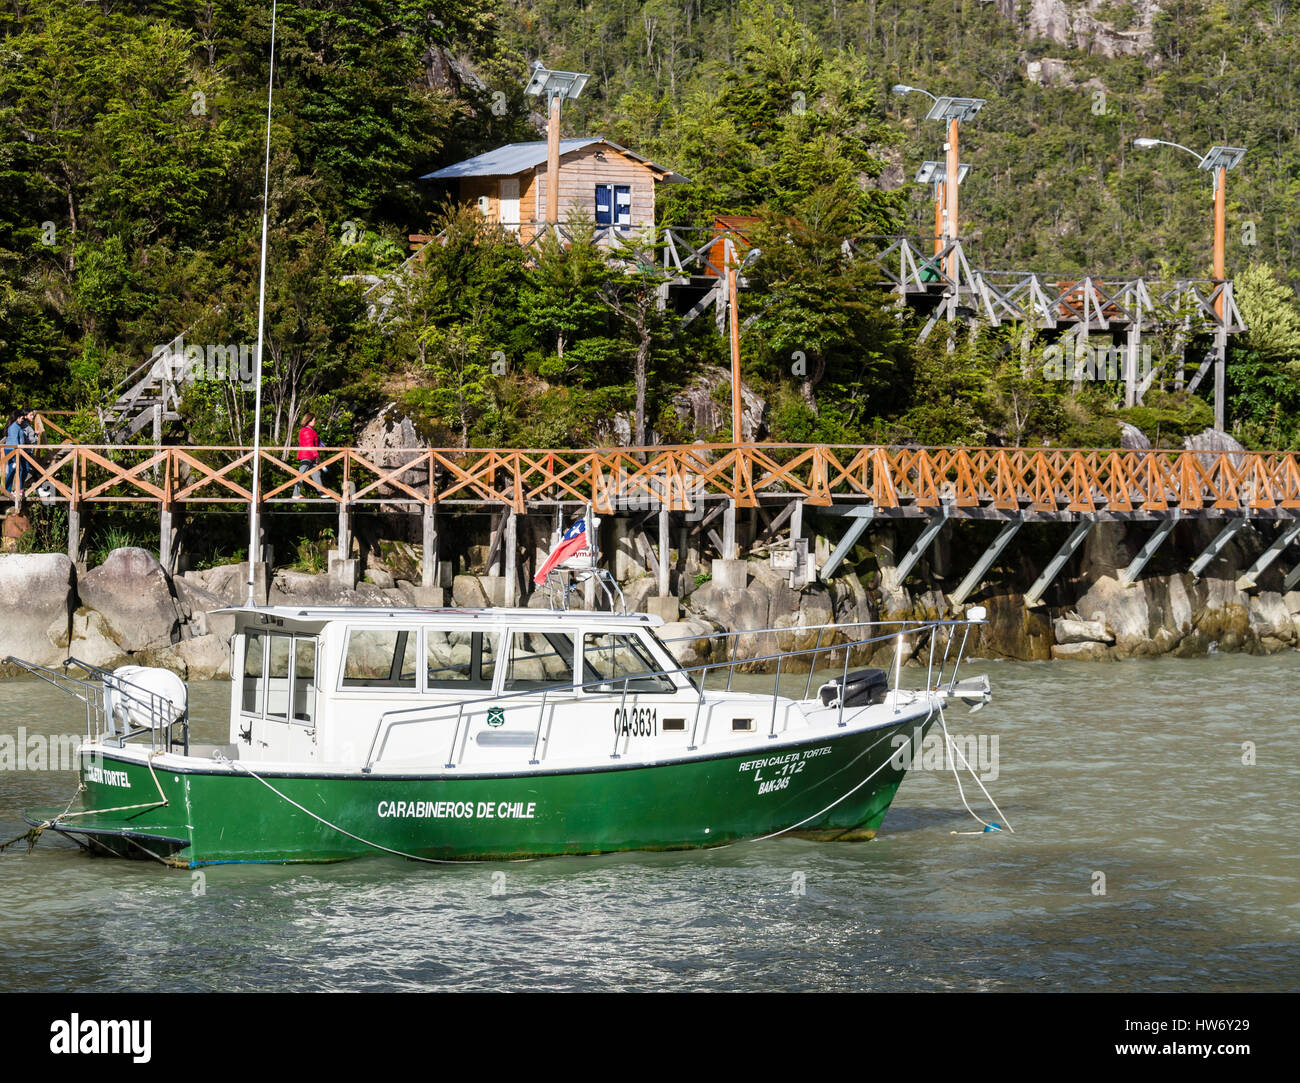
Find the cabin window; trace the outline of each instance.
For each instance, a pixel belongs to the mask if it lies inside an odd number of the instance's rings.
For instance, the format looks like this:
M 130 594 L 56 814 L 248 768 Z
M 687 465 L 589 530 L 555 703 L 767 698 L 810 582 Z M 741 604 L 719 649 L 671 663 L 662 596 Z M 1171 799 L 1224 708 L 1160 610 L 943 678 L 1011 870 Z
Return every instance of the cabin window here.
M 293 670 L 294 674 L 293 703 L 292 717 L 295 722 L 315 724 L 315 713 L 317 682 L 316 671 L 316 641 L 314 637 L 295 637 Z
M 584 681 L 588 692 L 622 691 L 625 681 L 629 692 L 671 693 L 674 689 L 673 683 L 637 637 L 625 634 L 589 633 L 584 637 Z M 600 680 L 600 685 L 591 684 Z
M 348 637 L 342 682 L 342 689 L 373 688 L 414 690 L 416 686 L 418 629 L 350 629 Z
M 262 712 L 263 636 L 261 632 L 251 631 L 244 636 L 244 650 L 242 708 L 242 712 L 260 716 Z
M 572 687 L 574 680 L 573 662 L 574 642 L 572 635 L 561 633 L 514 632 L 510 637 L 507 672 L 504 691 L 513 691 L 552 687 Z
M 295 721 L 314 724 L 316 692 L 316 637 L 251 631 L 245 634 L 242 701 L 241 706 L 243 713 L 283 720 L 290 717 Z
M 290 667 L 292 659 L 292 636 L 274 635 L 267 636 L 266 663 L 267 676 L 266 717 L 285 719 L 288 714 L 290 689 Z
M 595 224 L 598 228 L 603 227 L 629 228 L 631 224 L 631 187 L 627 185 L 598 184 L 595 188 Z
M 495 666 L 495 634 L 491 633 L 429 629 L 426 633 L 426 670 L 427 688 L 491 689 Z

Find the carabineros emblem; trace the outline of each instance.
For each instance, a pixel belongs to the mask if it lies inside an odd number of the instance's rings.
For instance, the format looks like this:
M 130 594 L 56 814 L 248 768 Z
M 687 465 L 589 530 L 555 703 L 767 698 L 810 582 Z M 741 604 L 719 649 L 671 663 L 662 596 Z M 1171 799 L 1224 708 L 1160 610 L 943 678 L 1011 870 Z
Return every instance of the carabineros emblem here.
M 505 720 L 504 709 L 499 707 L 493 707 L 488 709 L 487 718 L 487 724 L 492 727 L 499 727 L 503 725 Z

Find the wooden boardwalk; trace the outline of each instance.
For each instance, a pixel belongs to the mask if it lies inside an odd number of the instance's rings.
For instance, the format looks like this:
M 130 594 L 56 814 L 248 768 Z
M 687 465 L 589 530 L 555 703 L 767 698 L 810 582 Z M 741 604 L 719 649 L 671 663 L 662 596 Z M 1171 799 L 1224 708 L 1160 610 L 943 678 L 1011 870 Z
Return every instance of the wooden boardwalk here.
M 1143 518 L 1232 514 L 1300 518 L 1300 453 L 763 444 L 749 445 L 697 445 L 602 449 L 433 449 L 409 451 L 321 448 L 322 483 L 299 477 L 293 454 L 262 448 L 260 502 L 270 505 L 295 503 L 292 491 L 300 482 L 306 499 L 339 505 L 479 506 L 520 512 L 561 503 L 589 503 L 600 513 L 636 510 L 694 511 L 699 503 L 725 499 L 741 508 L 799 500 L 814 508 L 841 504 L 870 505 L 883 514 L 924 516 L 944 506 L 952 517 L 1070 519 L 1085 515 Z M 251 447 L 101 446 L 66 443 L 27 447 L 7 454 L 28 464 L 28 493 L 43 487 L 53 501 L 69 504 L 247 505 L 251 499 Z
M 1025 596 L 1028 605 L 1037 603 L 1096 524 L 1108 521 L 1153 521 L 1156 529 L 1119 578 L 1131 585 L 1180 519 L 1218 519 L 1218 532 L 1189 568 L 1198 577 L 1245 525 L 1280 520 L 1266 552 L 1237 579 L 1238 589 L 1249 589 L 1300 535 L 1300 453 L 757 444 L 684 446 L 592 449 L 320 449 L 321 482 L 300 476 L 293 454 L 261 448 L 258 502 L 263 514 L 300 508 L 337 510 L 340 575 L 355 582 L 356 562 L 350 558 L 352 514 L 368 508 L 421 514 L 424 534 L 422 587 L 439 584 L 438 516 L 491 513 L 495 518 L 489 562 L 506 583 L 506 600 L 519 597 L 518 517 L 551 513 L 558 528 L 566 508 L 585 507 L 623 521 L 633 551 L 643 554 L 658 579 L 660 597 L 669 598 L 670 539 L 677 516 L 682 548 L 711 545 L 723 560 L 714 573 L 744 586 L 737 513 L 753 508 L 755 537 L 774 542 L 780 529 L 788 530 L 792 584 L 831 578 L 877 517 L 923 519 L 918 538 L 886 573 L 887 584 L 898 587 L 952 520 L 1000 520 L 1001 529 L 948 600 L 958 607 L 973 594 L 1021 527 L 1030 522 L 1070 522 L 1072 531 Z M 89 505 L 156 505 L 159 509 L 159 559 L 169 568 L 175 549 L 174 515 L 220 505 L 246 508 L 252 500 L 253 449 L 245 447 L 98 446 L 64 442 L 6 452 L 5 466 L 18 459 L 28 466 L 27 494 L 68 509 L 68 553 L 75 562 L 80 551 L 82 509 Z M 834 549 L 818 559 L 802 534 L 805 510 L 845 524 Z M 1284 576 L 1284 591 L 1300 583 L 1299 563 Z M 644 532 L 657 517 L 656 545 Z

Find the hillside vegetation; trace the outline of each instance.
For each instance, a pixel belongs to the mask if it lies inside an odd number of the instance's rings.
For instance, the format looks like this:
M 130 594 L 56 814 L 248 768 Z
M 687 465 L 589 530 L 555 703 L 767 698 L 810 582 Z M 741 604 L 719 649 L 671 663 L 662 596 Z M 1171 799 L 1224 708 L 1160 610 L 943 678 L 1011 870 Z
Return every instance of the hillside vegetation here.
M 593 73 L 585 96 L 565 108 L 565 134 L 602 134 L 689 177 L 692 183 L 661 190 L 661 223 L 706 226 L 718 212 L 759 215 L 760 258 L 743 297 L 745 378 L 766 402 L 762 435 L 780 440 L 1113 444 L 1125 419 L 1166 445 L 1209 424 L 1210 405 L 1158 385 L 1142 407 L 1124 412 L 1119 385 L 1044 379 L 1041 340 L 1023 350 L 1019 329 L 934 336 L 918 347 L 916 319 L 882 293 L 873 261 L 844 253 L 846 236 L 868 253 L 883 235 L 932 233 L 930 192 L 910 182 L 919 161 L 940 156 L 941 128 L 924 120 L 924 99 L 887 93 L 896 81 L 989 101 L 963 132 L 963 157 L 974 169 L 962 192 L 962 228 L 974 263 L 1003 270 L 1209 276 L 1210 178 L 1180 151 L 1132 149 L 1139 134 L 1201 148 L 1221 142 L 1249 148 L 1228 182 L 1228 267 L 1251 332 L 1234 340 L 1229 369 L 1229 427 L 1247 446 L 1295 447 L 1300 439 L 1300 236 L 1295 209 L 1300 193 L 1300 9 L 1279 0 L 1159 3 L 1071 4 L 1117 34 L 1064 43 L 1033 34 L 1030 6 L 969 0 L 834 0 L 829 4 L 544 0 L 320 0 L 280 4 L 271 145 L 265 427 L 270 440 L 288 440 L 305 408 L 317 411 L 327 443 L 347 443 L 382 403 L 396 397 L 437 444 L 581 446 L 624 438 L 729 440 L 729 427 L 696 432 L 679 396 L 692 380 L 727 363 L 726 343 L 706 317 L 685 325 L 647 303 L 656 275 L 628 275 L 587 242 L 528 251 L 416 178 L 436 168 L 503 143 L 540 137 L 522 86 L 529 61 Z M 115 383 L 179 333 L 194 343 L 254 343 L 271 7 L 242 0 L 31 1 L 0 3 L 0 403 L 83 411 L 82 430 Z M 190 389 L 175 437 L 222 444 L 251 437 L 251 393 L 213 379 Z M 368 296 L 367 285 L 401 267 L 415 232 L 441 234 L 444 241 Z M 393 298 L 385 319 L 371 317 L 377 292 Z M 1137 43 L 1133 55 L 1108 55 L 1119 40 Z M 1168 342 L 1155 337 L 1156 362 L 1169 363 Z

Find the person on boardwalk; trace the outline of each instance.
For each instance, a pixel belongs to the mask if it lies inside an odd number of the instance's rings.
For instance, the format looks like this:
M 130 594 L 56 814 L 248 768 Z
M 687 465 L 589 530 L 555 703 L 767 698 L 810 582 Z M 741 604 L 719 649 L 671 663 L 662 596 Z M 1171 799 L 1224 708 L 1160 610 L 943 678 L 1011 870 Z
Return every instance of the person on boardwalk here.
M 319 485 L 322 481 L 323 471 L 317 467 L 319 460 L 321 441 L 315 427 L 316 418 L 309 412 L 303 416 L 303 423 L 298 436 L 297 462 L 300 476 L 307 475 Z M 294 488 L 292 497 L 296 500 L 301 498 L 301 480 Z
M 20 459 L 18 449 L 29 444 L 34 444 L 40 439 L 30 408 L 22 408 L 12 415 L 6 430 L 4 446 L 5 472 L 5 491 L 13 496 L 16 508 L 21 502 L 26 482 L 31 473 L 31 465 Z M 13 485 L 16 477 L 17 486 Z

